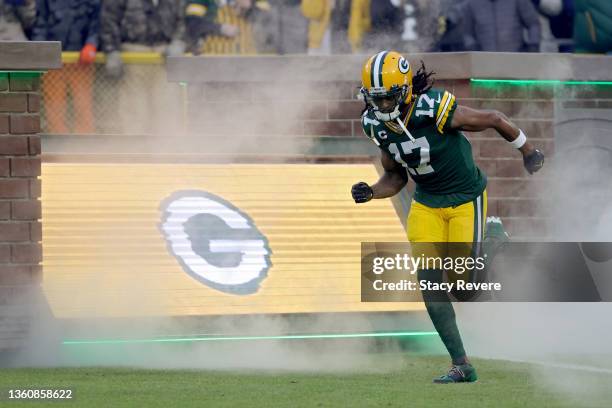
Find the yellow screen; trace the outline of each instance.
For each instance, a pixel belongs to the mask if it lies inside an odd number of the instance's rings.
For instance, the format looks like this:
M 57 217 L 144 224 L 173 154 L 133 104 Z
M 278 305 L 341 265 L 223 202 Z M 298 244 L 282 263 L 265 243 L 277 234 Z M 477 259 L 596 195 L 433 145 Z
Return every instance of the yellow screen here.
M 364 205 L 355 205 L 351 198 L 350 186 L 359 180 L 374 182 L 378 177 L 373 165 L 264 164 L 260 165 L 94 164 L 44 164 L 42 172 L 43 249 L 43 289 L 56 317 L 113 317 L 146 316 L 389 311 L 423 309 L 422 303 L 361 303 L 360 298 L 360 242 L 365 241 L 406 241 L 405 232 L 389 200 L 375 200 Z M 236 252 L 246 248 L 249 256 L 236 256 Z M 218 253 L 230 253 L 229 261 Z

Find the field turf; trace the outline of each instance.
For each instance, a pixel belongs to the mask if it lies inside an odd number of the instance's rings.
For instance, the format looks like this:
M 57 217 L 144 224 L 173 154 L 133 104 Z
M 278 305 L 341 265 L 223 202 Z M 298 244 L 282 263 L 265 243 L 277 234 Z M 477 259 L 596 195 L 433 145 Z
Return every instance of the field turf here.
M 401 407 L 443 407 L 454 406 L 479 407 L 609 407 L 612 400 L 612 374 L 571 369 L 547 368 L 537 365 L 494 360 L 474 359 L 480 378 L 479 382 L 472 384 L 433 385 L 430 380 L 448 366 L 446 358 L 426 355 L 399 354 L 372 357 L 372 363 L 387 359 L 394 359 L 394 369 L 381 371 L 367 370 L 354 372 L 310 373 L 283 371 L 241 371 L 168 370 L 101 367 L 58 368 L 16 368 L 0 370 L 0 405 L 11 407 L 25 406 L 116 407 L 144 406 L 149 407 L 179 406 L 184 407 L 233 407 L 237 406 L 258 407 L 282 406 L 299 407 L 338 407 L 342 406 Z M 9 388 L 71 388 L 74 392 L 72 401 L 50 403 L 8 400 Z

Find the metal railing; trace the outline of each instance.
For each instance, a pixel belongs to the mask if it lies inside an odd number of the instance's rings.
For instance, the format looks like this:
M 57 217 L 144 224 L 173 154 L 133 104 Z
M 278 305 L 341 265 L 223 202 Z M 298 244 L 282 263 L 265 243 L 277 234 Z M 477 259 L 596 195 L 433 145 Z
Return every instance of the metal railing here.
M 149 134 L 169 131 L 183 125 L 183 116 L 184 90 L 181 84 L 167 82 L 163 55 L 157 53 L 142 53 L 126 52 L 121 54 L 124 64 L 123 74 L 118 78 L 109 77 L 105 71 L 104 63 L 106 59 L 104 53 L 99 53 L 94 64 L 88 65 L 78 64 L 79 52 L 64 52 L 61 57 L 64 64 L 62 69 L 48 72 L 43 76 L 42 85 L 43 102 L 42 127 L 44 133 L 55 134 Z

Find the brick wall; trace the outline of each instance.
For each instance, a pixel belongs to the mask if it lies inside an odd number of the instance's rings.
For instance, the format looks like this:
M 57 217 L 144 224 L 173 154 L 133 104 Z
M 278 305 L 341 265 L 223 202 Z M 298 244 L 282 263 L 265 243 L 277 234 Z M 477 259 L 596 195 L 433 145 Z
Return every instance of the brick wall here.
M 259 135 L 280 135 L 284 137 L 319 138 L 329 137 L 344 140 L 348 143 L 364 138 L 360 122 L 360 115 L 364 105 L 357 97 L 360 82 L 352 81 L 333 82 L 265 85 L 244 83 L 239 86 L 207 83 L 199 84 L 190 104 L 192 110 L 190 117 L 196 121 L 192 124 L 198 134 L 221 136 L 227 131 L 229 121 L 237 132 L 251 133 L 255 137 Z M 502 216 L 510 232 L 516 237 L 531 236 L 534 230 L 545 231 L 545 219 L 539 211 L 539 203 L 535 195 L 544 178 L 542 174 L 531 176 L 524 170 L 520 153 L 514 150 L 493 130 L 477 133 L 466 133 L 472 144 L 474 156 L 478 164 L 488 176 L 489 215 Z M 468 79 L 460 80 L 440 80 L 435 83 L 435 87 L 447 89 L 455 94 L 459 103 L 476 108 L 495 109 L 504 113 L 526 132 L 529 138 L 551 158 L 554 150 L 553 127 L 556 98 L 582 98 L 596 96 L 591 92 L 565 94 L 548 85 L 534 86 L 483 86 L 471 84 Z
M 190 116 L 199 135 L 227 136 L 228 123 L 238 132 L 261 136 L 261 144 L 273 143 L 271 137 L 329 139 L 350 143 L 364 139 L 359 120 L 363 104 L 357 98 L 359 82 L 355 81 L 260 84 L 255 83 L 225 84 L 202 83 L 192 87 Z M 564 108 L 587 108 L 612 109 L 612 86 L 524 85 L 476 84 L 467 79 L 456 80 L 438 80 L 434 86 L 447 89 L 455 94 L 459 103 L 476 108 L 495 109 L 504 113 L 523 130 L 534 144 L 545 152 L 549 166 L 554 155 L 555 113 Z M 509 230 L 516 239 L 542 237 L 546 234 L 547 220 L 540 201 L 546 180 L 546 169 L 531 177 L 523 168 L 521 155 L 510 147 L 494 130 L 477 133 L 466 133 L 472 144 L 476 161 L 489 177 L 489 215 L 501 216 Z
M 545 171 L 530 176 L 523 167 L 521 155 L 507 144 L 493 129 L 484 132 L 466 133 L 472 144 L 477 164 L 488 175 L 488 215 L 501 216 L 506 227 L 515 239 L 545 237 L 547 228 L 547 220 L 540 207 L 541 192 L 545 190 L 542 186 L 545 181 Z M 469 81 L 464 81 L 466 85 L 458 96 L 459 102 L 471 107 L 483 109 L 493 109 L 501 111 L 526 133 L 531 142 L 544 152 L 549 164 L 554 154 L 554 128 L 555 98 L 554 89 L 551 85 L 531 86 L 469 85 Z
M 2 304 L 0 340 L 0 349 L 14 346 L 10 340 L 17 341 L 27 329 L 28 319 L 22 318 L 28 309 L 16 307 L 29 301 L 22 296 L 30 287 L 39 284 L 42 276 L 41 213 L 40 197 L 41 193 L 40 175 L 41 169 L 41 153 L 39 109 L 40 101 L 39 89 L 40 73 L 0 73 L 0 285 Z

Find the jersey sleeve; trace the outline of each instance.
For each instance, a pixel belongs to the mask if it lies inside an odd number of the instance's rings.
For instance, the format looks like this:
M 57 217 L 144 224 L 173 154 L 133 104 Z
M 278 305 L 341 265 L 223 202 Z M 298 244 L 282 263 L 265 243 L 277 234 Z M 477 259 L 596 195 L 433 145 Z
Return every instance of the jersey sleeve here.
M 438 98 L 436 100 L 436 105 L 434 106 L 435 114 L 435 124 L 436 128 L 439 133 L 443 133 L 449 129 L 452 122 L 452 118 L 455 110 L 457 106 L 456 98 L 453 94 L 447 91 L 439 92 Z
M 361 121 L 362 129 L 366 137 L 376 144 L 378 147 L 380 144 L 376 137 L 377 132 L 376 129 L 380 123 L 379 121 L 368 116 L 367 112 L 362 113 Z

